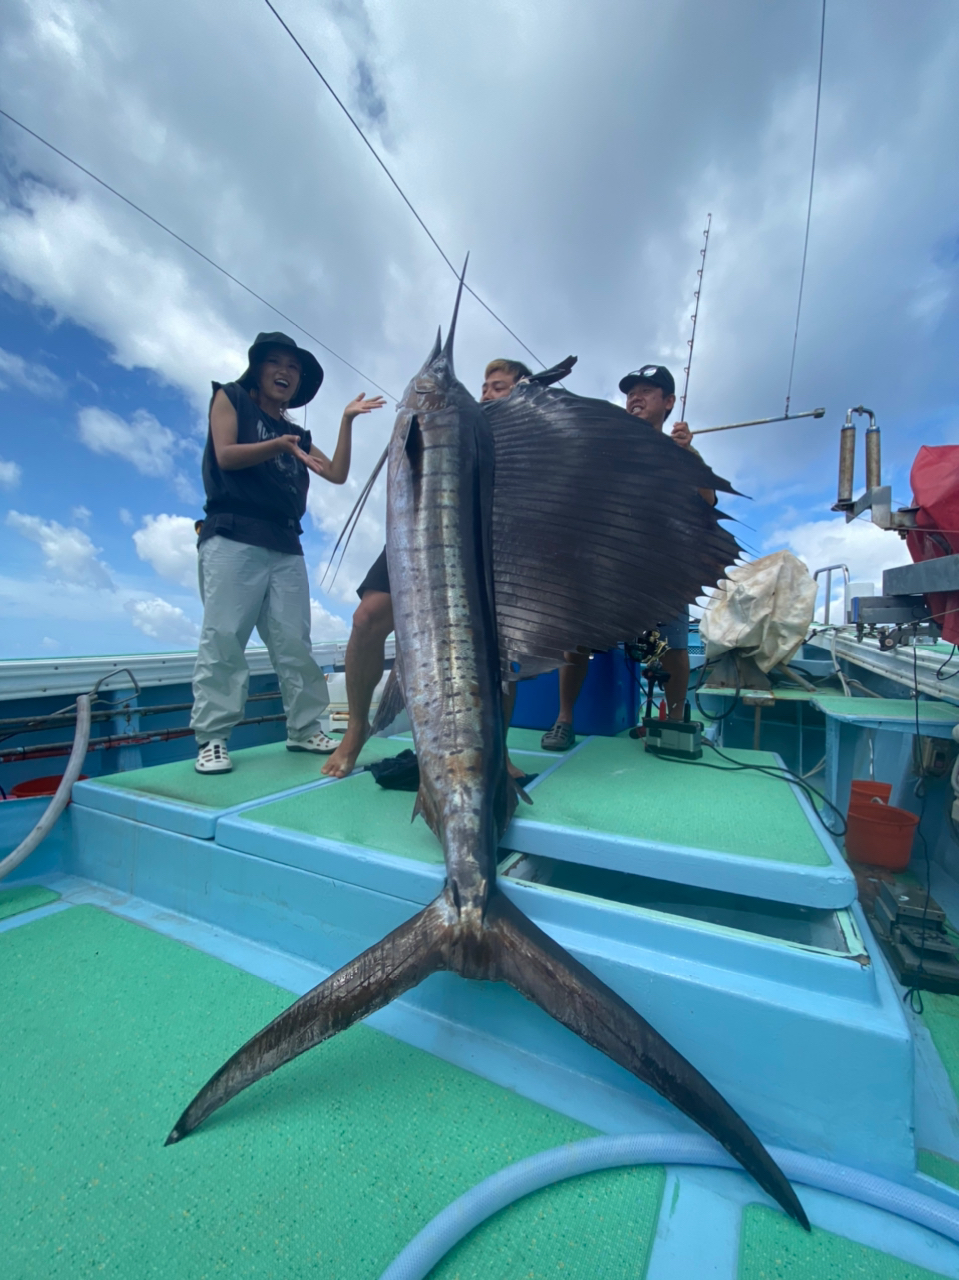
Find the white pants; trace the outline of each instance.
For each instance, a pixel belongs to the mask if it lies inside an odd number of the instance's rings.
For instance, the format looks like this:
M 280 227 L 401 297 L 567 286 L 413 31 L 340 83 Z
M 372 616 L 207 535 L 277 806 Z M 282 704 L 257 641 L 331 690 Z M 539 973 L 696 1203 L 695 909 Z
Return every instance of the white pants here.
M 310 604 L 308 579 L 303 556 L 277 552 L 214 535 L 199 547 L 199 588 L 205 611 L 193 681 L 194 704 L 190 723 L 200 744 L 214 738 L 226 739 L 243 715 L 249 683 L 249 669 L 243 652 L 255 626 L 267 648 L 278 679 L 287 721 L 287 737 L 301 742 L 320 729 L 320 718 L 330 703 L 326 679 L 312 656 L 310 633 Z

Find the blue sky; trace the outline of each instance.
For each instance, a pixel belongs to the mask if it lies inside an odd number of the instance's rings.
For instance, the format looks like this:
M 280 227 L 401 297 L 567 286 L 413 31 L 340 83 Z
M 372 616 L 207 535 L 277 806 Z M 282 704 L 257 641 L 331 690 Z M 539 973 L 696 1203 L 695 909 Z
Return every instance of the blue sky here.
M 598 0 L 588 16 L 570 0 L 488 3 L 452 11 L 435 1 L 288 0 L 282 11 L 366 129 L 454 260 L 470 249 L 472 284 L 546 362 L 579 354 L 570 389 L 614 398 L 621 373 L 653 359 L 681 372 L 705 212 L 714 220 L 687 415 L 693 428 L 781 412 L 788 369 L 808 186 L 821 5 Z M 13 126 L 0 120 L 0 608 L 3 657 L 189 648 L 201 616 L 190 527 L 201 506 L 199 461 L 210 380 L 237 376 L 256 331 L 289 325 Z M 392 391 L 403 390 L 453 301 L 449 273 L 352 130 L 264 5 L 170 0 L 161 13 L 111 0 L 9 0 L 0 64 L 0 105 L 141 204 Z M 814 566 L 844 559 L 867 581 L 904 558 L 902 543 L 861 521 L 848 528 L 832 515 L 839 425 L 849 404 L 868 403 L 880 417 L 888 479 L 903 502 L 916 447 L 955 440 L 959 397 L 959 158 L 957 154 L 959 11 L 946 0 L 904 10 L 891 0 L 847 0 L 829 5 L 816 191 L 792 409 L 827 408 L 825 419 L 702 438 L 705 457 L 753 500 L 729 504 L 753 553 L 789 546 Z M 316 482 L 305 532 L 317 639 L 346 631 L 355 584 L 383 542 L 382 492 L 378 492 L 332 593 L 320 589 L 320 565 L 390 427 L 389 410 L 357 424 L 353 478 L 341 490 Z M 468 301 L 458 333 L 458 372 L 477 391 L 488 358 L 522 354 L 503 329 Z M 328 375 L 308 420 L 321 447 L 332 447 L 342 405 L 371 384 L 316 347 Z

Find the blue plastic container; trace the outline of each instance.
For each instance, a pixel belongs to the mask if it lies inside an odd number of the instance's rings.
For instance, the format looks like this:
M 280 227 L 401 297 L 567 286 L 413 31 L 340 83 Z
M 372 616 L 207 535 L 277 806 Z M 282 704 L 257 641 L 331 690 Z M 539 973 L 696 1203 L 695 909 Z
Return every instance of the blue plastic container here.
M 637 724 L 637 685 L 623 651 L 617 649 L 592 656 L 587 677 L 575 707 L 574 727 L 577 734 L 613 736 Z M 547 730 L 555 723 L 559 704 L 558 672 L 554 671 L 519 684 L 512 724 L 518 727 Z

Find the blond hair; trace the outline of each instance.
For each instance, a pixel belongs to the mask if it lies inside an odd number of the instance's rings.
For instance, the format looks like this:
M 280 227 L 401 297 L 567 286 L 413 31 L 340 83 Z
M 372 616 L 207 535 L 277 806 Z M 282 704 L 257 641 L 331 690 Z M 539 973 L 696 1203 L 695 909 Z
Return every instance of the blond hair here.
M 484 377 L 489 378 L 492 373 L 499 372 L 505 373 L 512 377 L 515 382 L 524 377 L 530 377 L 532 371 L 520 361 L 498 358 L 488 364 L 485 371 Z

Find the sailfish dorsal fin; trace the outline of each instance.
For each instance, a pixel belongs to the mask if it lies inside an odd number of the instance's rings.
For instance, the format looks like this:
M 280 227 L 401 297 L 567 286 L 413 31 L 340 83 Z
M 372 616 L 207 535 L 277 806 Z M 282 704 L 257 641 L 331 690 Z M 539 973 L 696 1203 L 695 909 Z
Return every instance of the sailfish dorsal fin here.
M 482 406 L 491 426 L 495 451 L 492 546 L 494 594 L 503 678 L 533 675 L 562 665 L 564 652 L 581 647 L 604 651 L 656 624 L 672 620 L 709 585 L 714 587 L 741 550 L 698 489 L 734 491 L 697 456 L 611 402 L 577 396 L 565 391 L 525 382 L 507 397 Z

